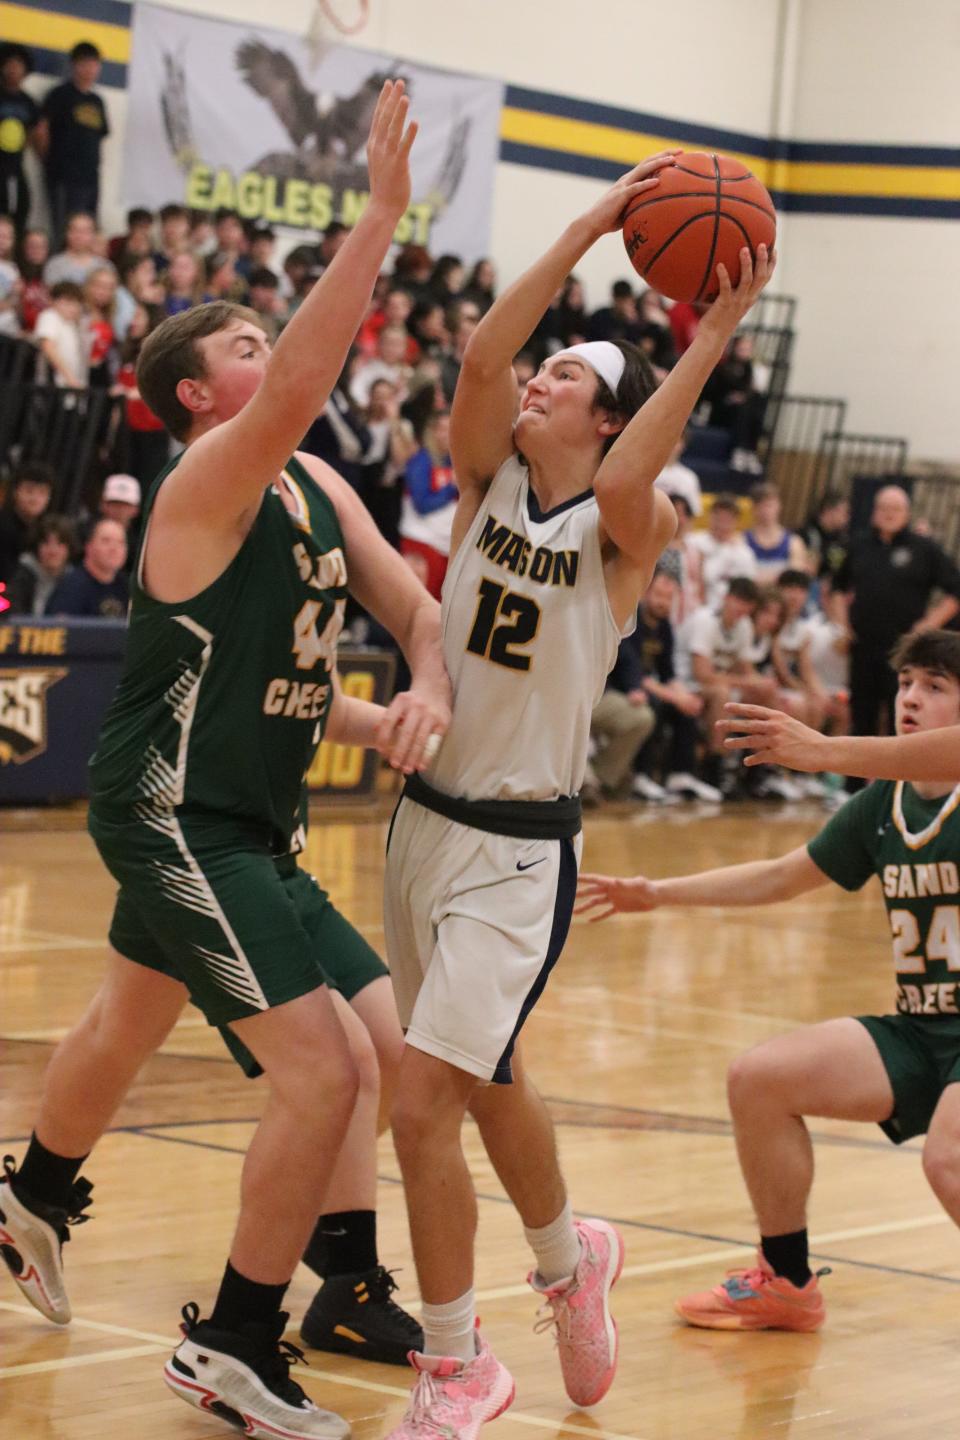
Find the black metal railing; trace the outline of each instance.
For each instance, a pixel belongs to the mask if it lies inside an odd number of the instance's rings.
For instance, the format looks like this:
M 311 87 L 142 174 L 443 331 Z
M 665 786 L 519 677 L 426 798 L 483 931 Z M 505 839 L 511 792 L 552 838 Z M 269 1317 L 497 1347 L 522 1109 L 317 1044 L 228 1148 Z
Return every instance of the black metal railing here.
M 57 478 L 57 487 L 51 501 L 51 508 L 66 514 L 74 513 L 82 501 L 89 501 L 97 454 L 107 432 L 109 413 L 114 402 L 106 389 L 69 389 L 46 385 L 3 382 L 0 386 L 0 459 L 8 470 L 25 460 L 43 460 L 52 465 Z
M 821 436 L 819 460 L 825 488 L 837 490 L 849 495 L 854 479 L 896 479 L 904 474 L 907 457 L 907 441 L 901 437 L 850 434 L 839 430 Z
M 913 524 L 923 521 L 931 536 L 960 564 L 960 475 L 943 472 L 915 473 L 908 481 L 913 507 L 912 516 Z
M 775 420 L 767 436 L 765 457 L 767 476 L 778 485 L 783 501 L 784 522 L 792 527 L 804 523 L 827 488 L 827 458 L 822 451 L 823 436 L 841 431 L 846 412 L 846 401 L 834 398 L 783 395 L 778 405 Z

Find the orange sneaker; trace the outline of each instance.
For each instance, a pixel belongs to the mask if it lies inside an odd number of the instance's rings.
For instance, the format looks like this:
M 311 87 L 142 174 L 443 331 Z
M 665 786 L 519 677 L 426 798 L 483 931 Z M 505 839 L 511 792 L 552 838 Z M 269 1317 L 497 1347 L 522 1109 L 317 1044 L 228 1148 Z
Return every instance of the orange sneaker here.
M 710 1290 L 685 1296 L 675 1303 L 676 1313 L 689 1324 L 703 1328 L 734 1330 L 756 1330 L 775 1329 L 810 1333 L 820 1328 L 825 1318 L 825 1304 L 817 1281 L 830 1270 L 821 1268 L 803 1287 L 797 1287 L 785 1278 L 776 1275 L 759 1250 L 756 1267 L 729 1272 L 727 1280 Z

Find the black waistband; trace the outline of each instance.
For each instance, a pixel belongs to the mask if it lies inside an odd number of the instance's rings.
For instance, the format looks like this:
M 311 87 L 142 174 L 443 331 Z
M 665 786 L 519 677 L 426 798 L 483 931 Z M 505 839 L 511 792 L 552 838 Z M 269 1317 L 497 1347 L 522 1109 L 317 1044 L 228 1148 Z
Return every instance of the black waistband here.
M 583 826 L 580 796 L 567 796 L 551 801 L 487 800 L 472 801 L 447 795 L 433 788 L 416 773 L 406 779 L 403 795 L 418 804 L 455 822 L 491 833 L 521 839 L 569 839 L 578 834 Z

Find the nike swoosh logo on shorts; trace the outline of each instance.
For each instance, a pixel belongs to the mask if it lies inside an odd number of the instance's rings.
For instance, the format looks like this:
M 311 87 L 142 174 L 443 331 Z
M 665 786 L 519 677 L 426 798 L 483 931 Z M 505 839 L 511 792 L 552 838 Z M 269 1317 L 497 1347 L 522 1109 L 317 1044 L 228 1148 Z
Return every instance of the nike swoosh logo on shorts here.
M 544 862 L 547 857 L 541 857 L 540 859 L 524 864 L 520 862 L 517 862 L 516 867 L 517 871 L 523 872 L 534 866 Z

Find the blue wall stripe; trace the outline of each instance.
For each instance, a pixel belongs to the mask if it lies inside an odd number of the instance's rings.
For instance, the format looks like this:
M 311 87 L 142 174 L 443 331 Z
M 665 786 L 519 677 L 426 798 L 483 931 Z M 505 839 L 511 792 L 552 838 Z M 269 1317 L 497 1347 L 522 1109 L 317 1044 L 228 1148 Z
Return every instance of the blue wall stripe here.
M 125 0 L 19 0 L 28 8 L 116 25 L 125 28 L 131 27 L 133 6 Z
M 33 56 L 36 73 L 50 76 L 62 81 L 68 78 L 68 61 L 64 52 L 31 45 L 27 47 Z M 117 88 L 126 88 L 127 80 L 127 66 L 118 62 L 103 61 L 100 82 L 101 85 Z

